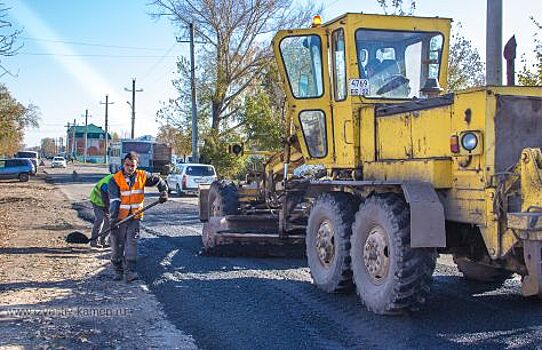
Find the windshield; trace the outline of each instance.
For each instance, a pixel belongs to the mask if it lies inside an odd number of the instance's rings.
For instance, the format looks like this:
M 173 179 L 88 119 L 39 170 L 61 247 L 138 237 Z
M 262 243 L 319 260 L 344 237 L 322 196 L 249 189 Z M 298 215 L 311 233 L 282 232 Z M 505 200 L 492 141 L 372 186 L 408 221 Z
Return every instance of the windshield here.
M 63 161 L 66 160 L 62 157 L 55 157 L 54 156 L 53 161 Z
M 213 167 L 209 166 L 187 166 L 186 171 L 186 175 L 197 176 L 213 176 L 215 175 L 215 171 Z
M 439 75 L 443 44 L 443 37 L 441 33 L 427 32 L 413 32 L 358 29 L 355 34 L 358 59 L 358 64 L 360 77 L 367 89 L 363 94 L 368 97 L 383 98 L 411 98 L 420 96 L 420 91 L 429 78 L 438 79 Z
M 311 98 L 323 96 L 322 52 L 320 36 L 314 35 L 308 35 L 306 36 L 294 36 L 284 38 L 280 43 L 280 51 L 286 71 L 290 88 L 295 98 Z
M 125 154 L 131 151 L 134 151 L 140 154 L 146 154 L 150 153 L 152 144 L 148 142 L 123 142 L 122 145 L 122 153 Z
M 21 152 L 17 152 L 16 157 L 19 158 L 38 158 L 38 156 L 37 152 L 27 151 L 19 151 Z

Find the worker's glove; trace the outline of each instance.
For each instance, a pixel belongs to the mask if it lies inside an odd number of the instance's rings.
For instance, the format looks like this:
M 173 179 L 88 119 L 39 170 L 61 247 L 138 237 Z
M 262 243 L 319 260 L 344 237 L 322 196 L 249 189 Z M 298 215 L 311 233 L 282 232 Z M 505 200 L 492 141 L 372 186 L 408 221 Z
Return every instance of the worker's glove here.
M 165 203 L 168 199 L 168 195 L 167 191 L 161 191 L 159 197 L 159 203 Z

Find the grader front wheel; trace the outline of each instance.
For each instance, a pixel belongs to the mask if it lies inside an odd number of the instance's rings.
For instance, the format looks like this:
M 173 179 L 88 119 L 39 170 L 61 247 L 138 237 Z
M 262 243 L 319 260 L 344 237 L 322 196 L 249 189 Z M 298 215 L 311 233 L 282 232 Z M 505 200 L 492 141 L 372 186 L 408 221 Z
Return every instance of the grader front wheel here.
M 410 248 L 410 220 L 409 209 L 401 196 L 392 193 L 380 195 L 375 195 L 362 204 L 356 215 L 352 229 L 351 246 L 351 251 L 353 278 L 357 292 L 365 306 L 371 311 L 378 314 L 396 314 L 418 309 L 425 301 L 429 293 L 430 285 L 436 262 L 436 249 Z

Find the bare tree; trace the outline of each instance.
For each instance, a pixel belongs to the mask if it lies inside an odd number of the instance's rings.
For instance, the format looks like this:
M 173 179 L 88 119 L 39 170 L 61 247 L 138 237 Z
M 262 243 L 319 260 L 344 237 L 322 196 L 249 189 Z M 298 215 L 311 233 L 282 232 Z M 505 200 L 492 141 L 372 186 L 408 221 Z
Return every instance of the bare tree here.
M 8 18 L 8 12 L 10 8 L 6 7 L 4 3 L 0 1 L 0 56 L 11 56 L 15 55 L 21 46 L 16 46 L 16 39 L 22 31 L 14 29 L 12 24 Z M 14 76 L 13 74 L 1 64 L 1 59 L 0 61 L 0 78 L 7 74 Z
M 403 8 L 404 5 L 403 0 L 377 0 L 378 4 L 379 4 L 386 15 L 399 15 L 404 16 L 413 14 L 416 8 L 416 1 L 412 0 L 408 1 L 409 5 L 408 11 Z M 389 12 L 390 7 L 394 12 Z
M 204 65 L 207 85 L 203 89 L 208 91 L 211 107 L 211 128 L 217 131 L 230 119 L 234 119 L 240 113 L 242 96 L 260 75 L 262 65 L 273 57 L 268 42 L 272 34 L 280 29 L 287 29 L 309 23 L 310 16 L 315 12 L 314 3 L 301 7 L 292 6 L 292 0 L 222 0 L 218 1 L 204 0 L 153 0 L 152 3 L 157 10 L 153 15 L 169 17 L 183 31 L 190 22 L 195 25 L 198 38 L 206 42 L 199 57 L 208 57 L 204 62 L 198 61 L 200 67 Z

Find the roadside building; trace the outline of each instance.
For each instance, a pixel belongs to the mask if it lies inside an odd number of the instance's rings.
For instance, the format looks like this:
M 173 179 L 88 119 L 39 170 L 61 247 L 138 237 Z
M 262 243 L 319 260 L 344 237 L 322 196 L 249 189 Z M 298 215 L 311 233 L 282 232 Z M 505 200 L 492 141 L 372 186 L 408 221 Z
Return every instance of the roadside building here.
M 75 158 L 82 161 L 85 156 L 85 133 L 87 136 L 87 162 L 97 163 L 100 162 L 104 162 L 104 158 L 106 150 L 105 147 L 105 132 L 102 128 L 92 124 L 88 124 L 88 126 L 75 126 L 75 131 L 73 126 L 68 128 L 67 137 L 67 154 L 73 154 Z M 111 136 L 109 133 L 108 140 L 111 140 Z M 73 143 L 75 135 L 75 144 Z

